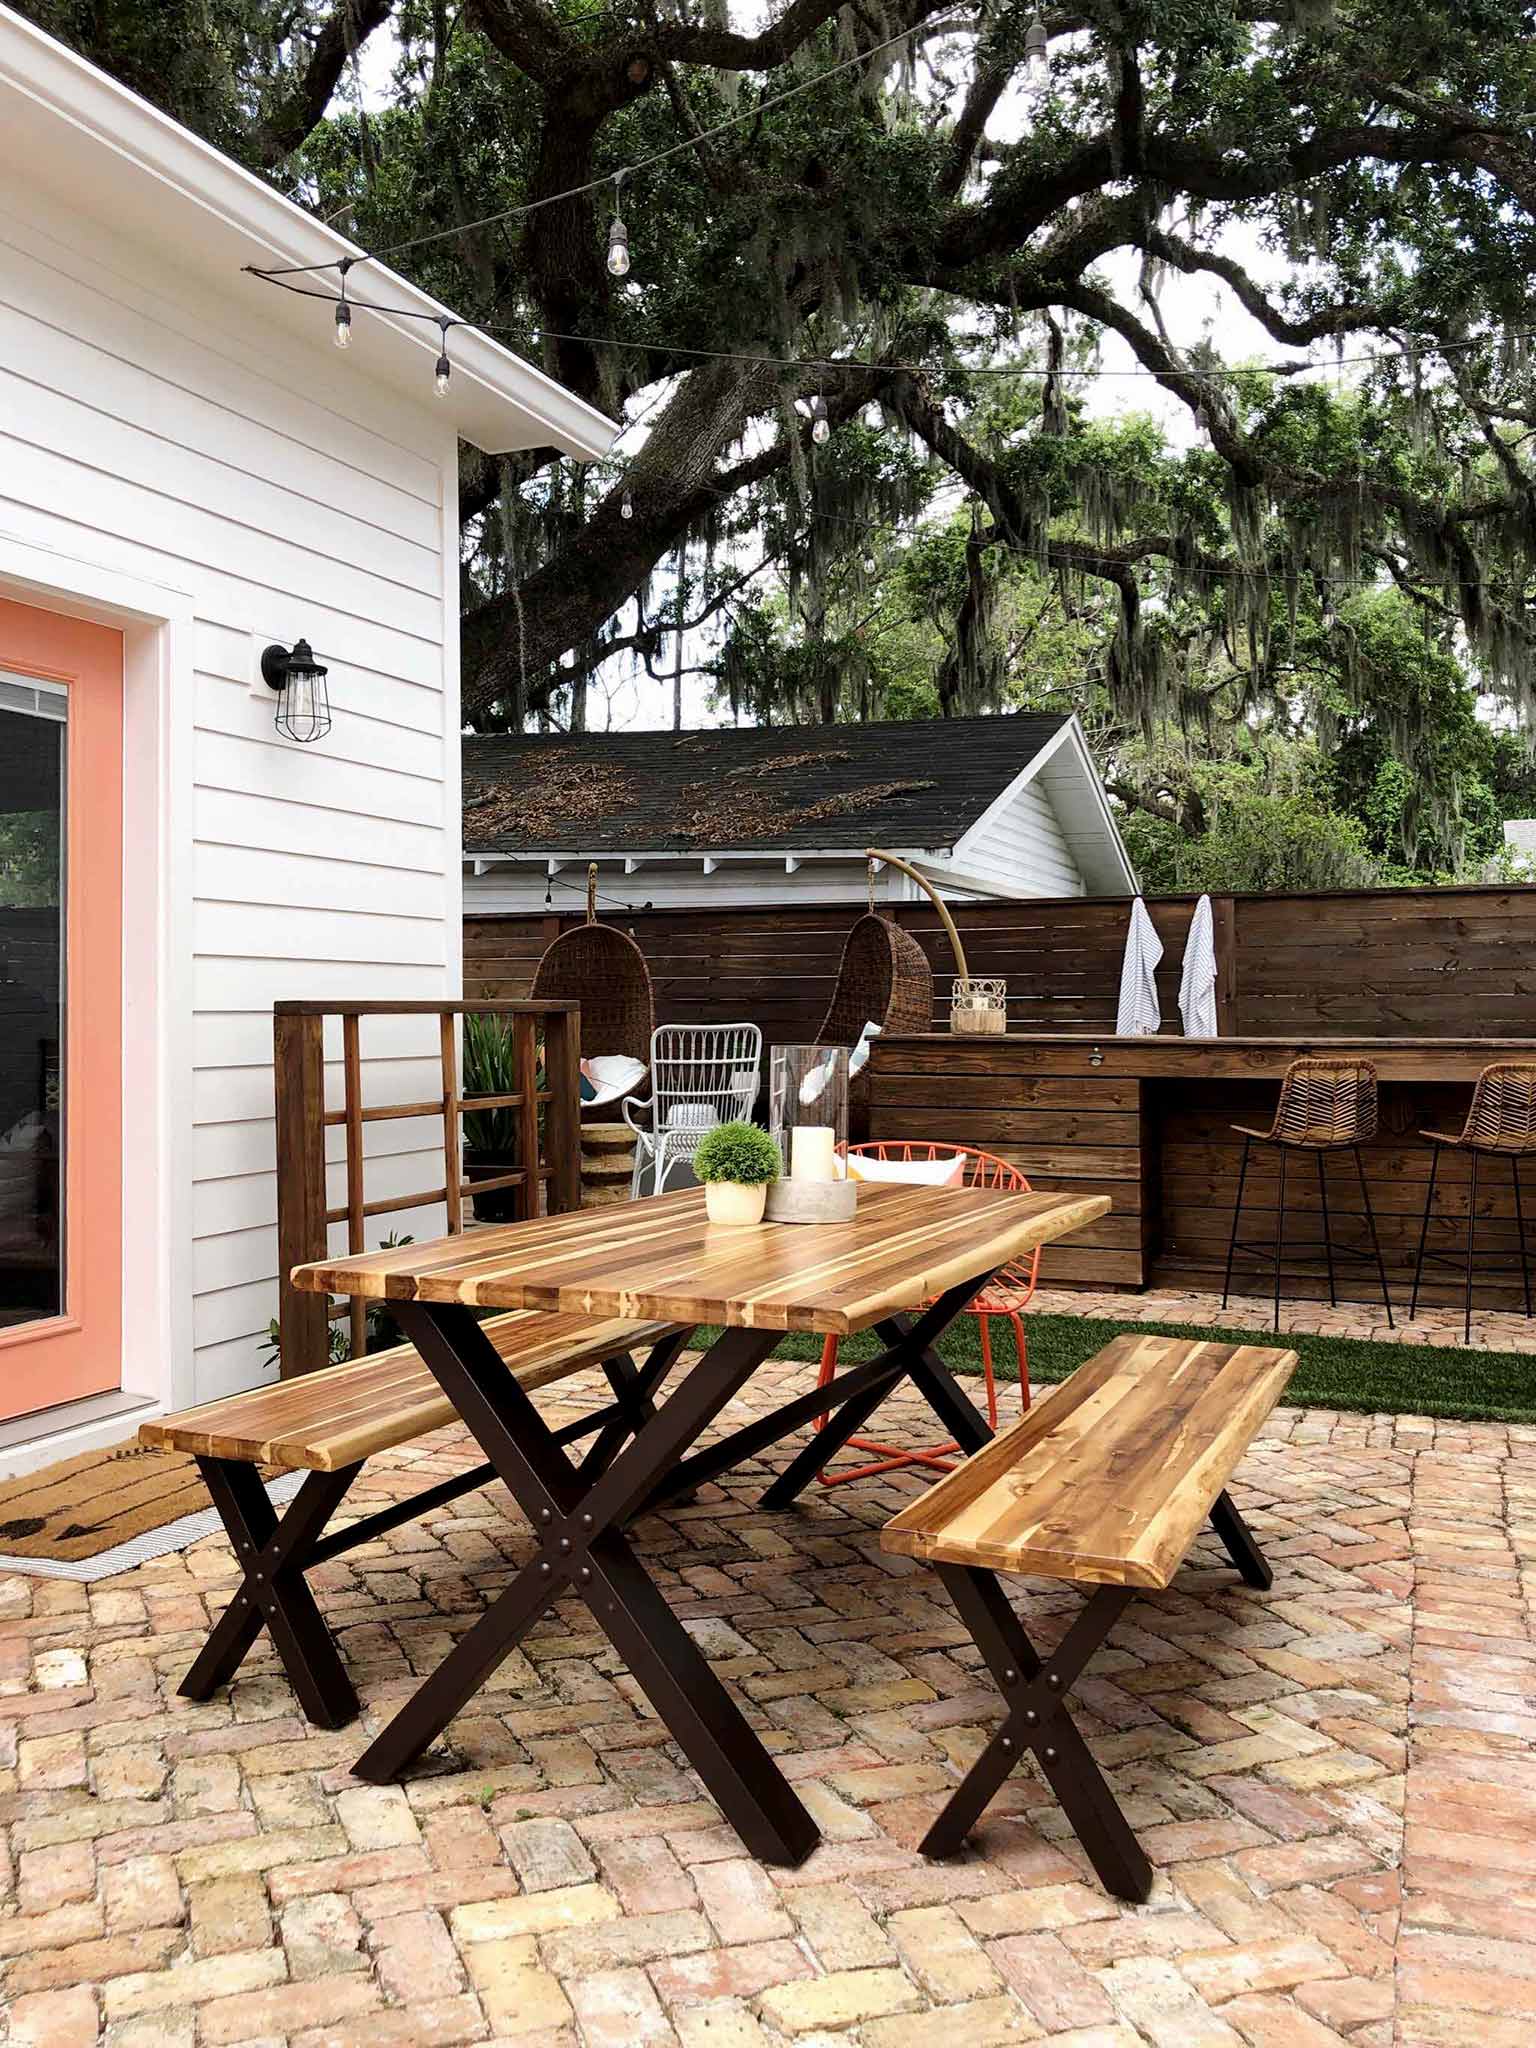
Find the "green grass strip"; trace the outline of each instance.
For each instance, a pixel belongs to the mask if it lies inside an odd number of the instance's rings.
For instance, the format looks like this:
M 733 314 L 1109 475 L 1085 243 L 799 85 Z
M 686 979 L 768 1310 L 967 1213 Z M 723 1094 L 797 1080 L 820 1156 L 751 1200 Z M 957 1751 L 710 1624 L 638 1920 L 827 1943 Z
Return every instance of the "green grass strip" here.
M 1026 1316 L 1032 1382 L 1051 1383 L 1065 1378 L 1117 1334 L 1129 1332 L 1236 1343 L 1284 1343 L 1298 1353 L 1299 1365 L 1284 1398 L 1287 1404 L 1360 1413 L 1412 1414 L 1441 1419 L 1536 1423 L 1536 1354 L 1295 1334 L 1275 1340 L 1269 1331 L 1222 1329 L 1040 1313 Z M 982 1372 L 977 1322 L 968 1316 L 953 1327 L 938 1347 L 952 1370 L 965 1375 Z M 999 1381 L 1017 1380 L 1011 1329 L 1003 1322 L 993 1322 L 994 1367 Z M 775 1356 L 813 1361 L 821 1357 L 821 1338 L 790 1333 Z M 840 1357 L 851 1365 L 881 1349 L 871 1331 L 843 1343 Z M 700 1331 L 701 1343 L 718 1333 Z

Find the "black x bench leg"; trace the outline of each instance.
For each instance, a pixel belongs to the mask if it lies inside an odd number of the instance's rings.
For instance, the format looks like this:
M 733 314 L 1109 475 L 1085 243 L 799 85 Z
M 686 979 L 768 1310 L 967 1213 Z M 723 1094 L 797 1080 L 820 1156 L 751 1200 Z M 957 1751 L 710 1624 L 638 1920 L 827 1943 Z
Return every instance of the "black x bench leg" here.
M 940 1858 L 957 1854 L 982 1813 L 1026 1752 L 1033 1753 L 1102 1883 L 1111 1894 L 1137 1903 L 1148 1898 L 1152 1881 L 1151 1866 L 1065 1705 L 1067 1694 L 1139 1588 L 1104 1585 L 1097 1587 L 1054 1652 L 1044 1659 L 1036 1651 L 992 1570 L 939 1562 L 937 1571 L 1003 1695 L 1006 1718 L 920 1844 L 923 1854 Z M 1248 1584 L 1264 1589 L 1273 1582 L 1269 1566 L 1229 1495 L 1223 1492 L 1212 1507 L 1210 1522 Z
M 359 1472 L 361 1463 L 335 1472 L 310 1472 L 280 1522 L 258 1472 L 250 1463 L 199 1457 L 197 1462 L 244 1574 L 241 1586 L 178 1689 L 183 1696 L 202 1701 L 233 1677 L 265 1625 L 308 1719 L 321 1727 L 337 1728 L 355 1719 L 359 1711 L 356 1694 L 303 1575 L 319 1537 Z

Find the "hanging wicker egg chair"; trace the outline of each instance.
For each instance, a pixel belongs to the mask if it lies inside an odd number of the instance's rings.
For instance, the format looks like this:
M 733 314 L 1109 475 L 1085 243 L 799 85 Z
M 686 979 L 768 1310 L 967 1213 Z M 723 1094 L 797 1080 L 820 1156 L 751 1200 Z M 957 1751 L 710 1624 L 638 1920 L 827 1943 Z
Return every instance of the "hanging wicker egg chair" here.
M 579 1003 L 581 1051 L 584 1060 L 622 1054 L 649 1068 L 655 1019 L 653 989 L 645 957 L 636 941 L 617 927 L 598 921 L 596 909 L 596 864 L 588 866 L 586 922 L 558 936 L 545 950 L 536 969 L 530 992 L 532 1000 L 573 1000 Z
M 933 977 L 927 957 L 913 936 L 872 910 L 854 924 L 845 943 L 833 996 L 815 1040 L 816 1044 L 854 1046 L 868 1022 L 878 1025 L 882 1033 L 925 1032 L 931 1028 L 933 1013 Z

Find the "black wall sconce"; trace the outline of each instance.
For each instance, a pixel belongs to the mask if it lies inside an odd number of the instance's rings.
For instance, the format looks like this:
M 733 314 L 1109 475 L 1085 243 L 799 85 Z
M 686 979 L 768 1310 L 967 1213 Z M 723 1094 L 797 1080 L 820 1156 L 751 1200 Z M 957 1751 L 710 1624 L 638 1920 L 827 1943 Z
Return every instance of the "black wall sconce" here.
M 277 643 L 266 646 L 261 657 L 261 675 L 270 688 L 278 693 L 275 719 L 276 729 L 290 739 L 303 744 L 323 738 L 332 727 L 326 680 L 328 669 L 316 659 L 308 642 L 301 637 L 290 650 Z

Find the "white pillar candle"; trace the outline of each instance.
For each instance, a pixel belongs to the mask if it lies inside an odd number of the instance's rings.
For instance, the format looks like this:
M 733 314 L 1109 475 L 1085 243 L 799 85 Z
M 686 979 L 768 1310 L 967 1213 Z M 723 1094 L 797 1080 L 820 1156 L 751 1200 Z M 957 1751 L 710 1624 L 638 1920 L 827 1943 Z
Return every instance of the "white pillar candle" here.
M 836 1135 L 834 1127 L 805 1125 L 793 1128 L 791 1179 L 805 1181 L 832 1182 L 836 1176 L 834 1160 Z

